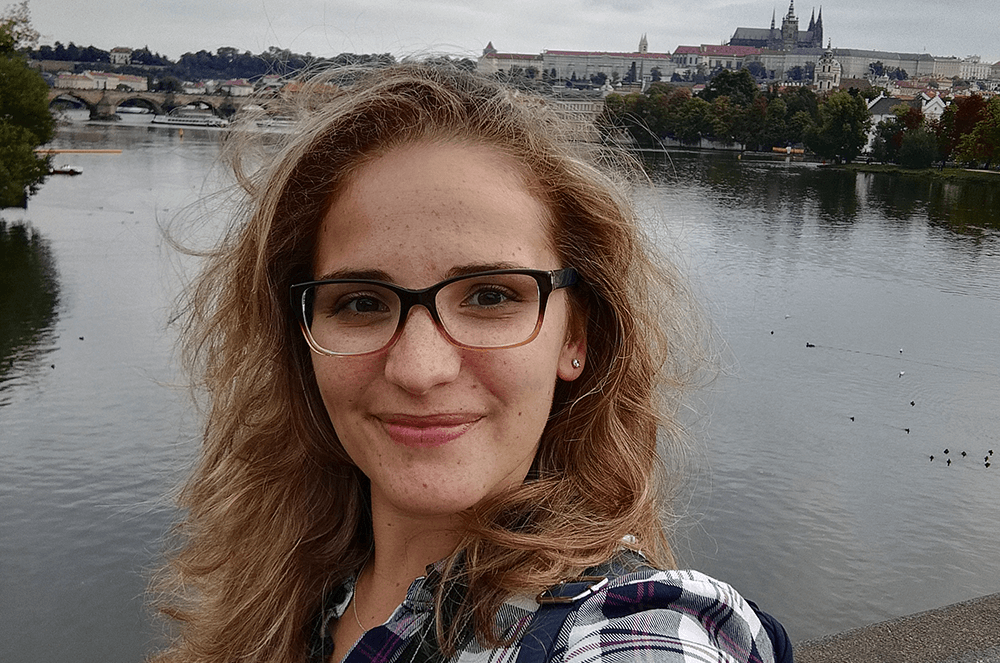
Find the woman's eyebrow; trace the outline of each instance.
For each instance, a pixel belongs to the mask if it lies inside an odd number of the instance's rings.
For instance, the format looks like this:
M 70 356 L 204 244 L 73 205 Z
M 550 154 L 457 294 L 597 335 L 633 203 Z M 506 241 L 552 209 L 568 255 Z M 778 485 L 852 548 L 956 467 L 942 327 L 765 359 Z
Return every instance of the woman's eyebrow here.
M 488 271 L 511 269 L 524 269 L 524 265 L 508 262 L 492 262 L 490 263 L 474 263 L 452 267 L 447 274 L 447 278 L 468 275 Z
M 394 282 L 386 271 L 371 269 L 352 269 L 348 268 L 332 271 L 318 276 L 313 280 L 335 280 L 339 279 L 354 280 L 375 280 L 390 283 Z
M 374 280 L 389 283 L 396 283 L 386 271 L 375 269 L 358 269 L 344 268 L 319 275 L 313 280 Z M 473 263 L 456 266 L 449 269 L 444 278 L 474 274 L 481 272 L 508 269 L 524 269 L 525 265 L 504 261 L 499 262 Z

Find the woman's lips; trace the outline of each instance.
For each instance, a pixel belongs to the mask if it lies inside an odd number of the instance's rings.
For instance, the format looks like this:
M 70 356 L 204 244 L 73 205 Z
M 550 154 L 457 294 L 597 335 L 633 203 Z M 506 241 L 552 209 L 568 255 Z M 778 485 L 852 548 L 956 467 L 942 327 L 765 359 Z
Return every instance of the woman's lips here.
M 443 414 L 426 416 L 392 415 L 378 417 L 389 436 L 393 441 L 404 446 L 419 448 L 429 448 L 443 445 L 465 434 L 481 417 L 477 415 L 461 414 Z

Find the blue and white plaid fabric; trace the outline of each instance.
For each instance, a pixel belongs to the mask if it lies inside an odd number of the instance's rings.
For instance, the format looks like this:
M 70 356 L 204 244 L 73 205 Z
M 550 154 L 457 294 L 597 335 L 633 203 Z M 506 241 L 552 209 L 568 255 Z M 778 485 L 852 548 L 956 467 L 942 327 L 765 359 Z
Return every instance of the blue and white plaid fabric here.
M 553 663 L 581 663 L 654 662 L 689 663 L 770 662 L 775 659 L 770 639 L 753 609 L 732 587 L 694 570 L 664 571 L 644 568 L 611 579 L 609 585 L 583 600 L 565 620 L 549 660 Z M 385 624 L 368 631 L 347 655 L 345 663 L 409 663 L 398 659 L 412 638 L 421 636 L 434 608 L 427 579 L 421 578 L 413 583 L 406 598 Z M 452 658 L 450 663 L 513 663 L 518 657 L 521 639 L 538 607 L 533 597 L 513 597 L 503 604 L 495 619 L 500 634 L 513 637 L 514 645 L 485 650 L 474 641 Z M 327 632 L 330 622 L 342 616 L 354 588 L 348 584 L 322 616 L 321 638 L 326 646 L 314 646 L 315 653 L 330 652 Z M 345 656 L 335 651 L 332 660 L 341 661 Z

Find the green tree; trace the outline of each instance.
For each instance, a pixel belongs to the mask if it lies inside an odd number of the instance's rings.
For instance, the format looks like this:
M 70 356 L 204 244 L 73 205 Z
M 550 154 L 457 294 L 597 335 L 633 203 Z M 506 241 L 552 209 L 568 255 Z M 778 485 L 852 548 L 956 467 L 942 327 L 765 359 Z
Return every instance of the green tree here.
M 710 104 L 709 115 L 712 136 L 718 141 L 727 144 L 731 144 L 736 141 L 735 132 L 736 122 L 741 109 L 733 105 L 728 96 L 721 96 L 714 99 Z
M 753 151 L 760 150 L 764 142 L 764 134 L 766 129 L 767 101 L 763 96 L 758 96 L 750 106 L 742 111 L 737 118 L 734 129 L 734 134 L 737 141 L 743 144 L 745 149 Z
M 697 143 L 704 136 L 713 135 L 713 128 L 710 116 L 710 104 L 702 98 L 692 96 L 680 107 L 674 134 L 675 138 L 683 143 Z
M 947 106 L 940 120 L 935 126 L 938 142 L 939 157 L 944 163 L 957 151 L 965 136 L 971 133 L 982 118 L 986 108 L 987 102 L 983 97 L 977 94 L 966 97 L 957 97 Z
M 859 155 L 867 140 L 867 132 L 871 122 L 871 116 L 863 97 L 840 90 L 831 93 L 819 107 L 817 123 L 806 131 L 805 144 L 818 156 L 832 160 L 836 163 L 844 162 L 849 163 Z
M 902 139 L 898 159 L 900 164 L 906 168 L 912 168 L 916 169 L 929 168 L 933 163 L 937 155 L 937 143 L 935 135 L 925 127 L 921 126 L 906 133 Z
M 48 108 L 48 87 L 40 74 L 29 68 L 24 52 L 35 46 L 39 34 L 31 28 L 27 1 L 6 9 L 0 17 L 0 208 L 24 204 L 28 196 L 35 194 L 49 172 L 48 157 L 38 157 L 33 150 L 51 139 L 54 134 L 55 123 Z
M 757 85 L 752 75 L 745 68 L 738 71 L 722 70 L 717 73 L 699 96 L 707 102 L 711 102 L 718 97 L 727 95 L 732 103 L 743 108 L 749 107 L 760 93 Z
M 957 150 L 959 159 L 966 163 L 975 164 L 984 163 L 987 170 L 995 161 L 1000 160 L 1000 97 L 993 97 L 987 102 L 982 110 L 980 118 L 971 131 L 963 136 Z
M 891 163 L 901 163 L 901 150 L 909 135 L 924 130 L 925 120 L 922 112 L 918 109 L 905 104 L 900 104 L 892 108 L 893 116 L 884 120 L 877 125 L 873 145 L 873 155 L 877 161 Z M 915 156 L 914 148 L 919 152 L 926 146 L 926 136 L 922 134 L 917 140 L 910 140 L 908 150 L 908 162 L 923 164 L 924 156 Z M 910 167 L 928 167 L 925 165 L 909 166 Z

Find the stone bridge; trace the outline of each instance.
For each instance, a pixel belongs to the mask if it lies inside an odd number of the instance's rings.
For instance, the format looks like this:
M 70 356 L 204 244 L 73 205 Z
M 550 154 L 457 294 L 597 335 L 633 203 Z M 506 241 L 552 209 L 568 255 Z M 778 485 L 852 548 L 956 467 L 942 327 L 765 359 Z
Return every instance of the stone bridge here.
M 56 99 L 81 103 L 88 108 L 92 119 L 104 119 L 113 118 L 117 108 L 126 101 L 135 102 L 131 105 L 143 105 L 158 114 L 164 114 L 175 108 L 191 104 L 202 104 L 219 117 L 230 117 L 252 98 L 216 95 L 110 90 L 93 90 L 58 88 L 52 88 L 49 92 L 48 98 L 50 106 Z

